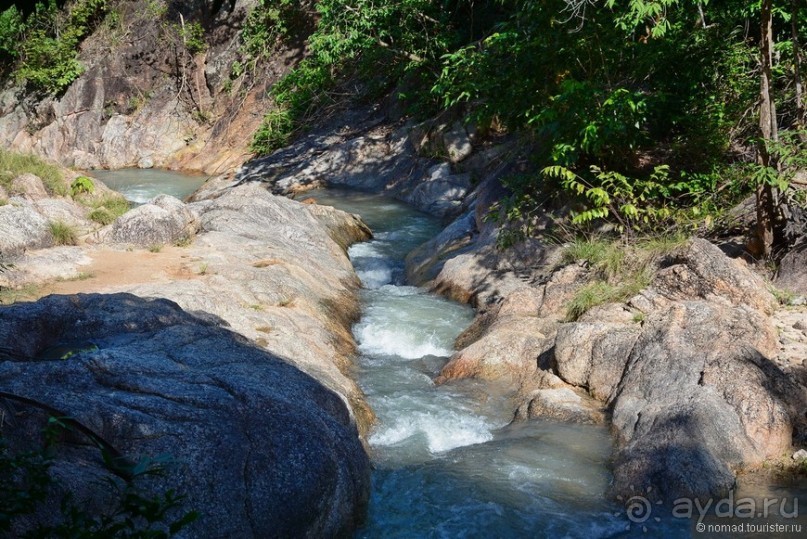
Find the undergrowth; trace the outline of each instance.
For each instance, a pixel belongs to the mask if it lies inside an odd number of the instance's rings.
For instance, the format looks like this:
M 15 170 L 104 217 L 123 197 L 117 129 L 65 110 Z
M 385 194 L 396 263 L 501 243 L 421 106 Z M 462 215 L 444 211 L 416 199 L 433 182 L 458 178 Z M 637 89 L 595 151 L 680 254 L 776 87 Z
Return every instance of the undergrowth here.
M 684 234 L 674 235 L 646 237 L 631 243 L 621 240 L 611 240 L 599 237 L 577 238 L 565 245 L 562 252 L 562 263 L 582 262 L 589 268 L 591 281 L 577 290 L 567 307 L 566 321 L 575 321 L 592 308 L 608 303 L 623 302 L 634 296 L 651 283 L 653 265 L 662 257 L 674 251 L 686 243 L 687 239 Z

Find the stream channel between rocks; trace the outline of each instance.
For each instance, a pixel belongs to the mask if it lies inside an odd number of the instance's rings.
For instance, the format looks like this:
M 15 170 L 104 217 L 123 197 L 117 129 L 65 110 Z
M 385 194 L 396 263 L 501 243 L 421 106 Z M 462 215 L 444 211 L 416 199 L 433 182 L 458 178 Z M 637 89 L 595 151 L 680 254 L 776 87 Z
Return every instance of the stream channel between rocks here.
M 631 522 L 604 498 L 610 479 L 607 462 L 611 452 L 611 439 L 605 427 L 568 425 L 537 421 L 509 426 L 513 412 L 506 399 L 480 383 L 469 381 L 436 386 L 431 382 L 452 352 L 454 340 L 474 318 L 472 309 L 405 284 L 405 254 L 440 232 L 439 221 L 399 202 L 371 194 L 330 189 L 308 193 L 315 201 L 361 215 L 374 232 L 374 240 L 353 245 L 348 253 L 362 282 L 362 319 L 352 328 L 358 345 L 357 378 L 379 420 L 368 440 L 375 469 L 368 518 L 357 537 L 602 537 L 620 533 Z
M 362 316 L 352 329 L 360 352 L 356 361 L 356 377 L 379 420 L 368 438 L 374 469 L 372 493 L 366 523 L 355 533 L 358 538 L 471 537 L 589 538 L 622 537 L 735 537 L 733 533 L 695 534 L 695 520 L 669 517 L 669 510 L 650 506 L 650 513 L 627 514 L 626 505 L 606 498 L 611 476 L 608 466 L 613 446 L 606 426 L 575 425 L 536 420 L 512 424 L 512 403 L 492 385 L 462 380 L 437 387 L 432 381 L 453 351 L 454 340 L 470 323 L 475 313 L 469 308 L 406 284 L 404 259 L 409 252 L 441 231 L 439 220 L 402 203 L 379 195 L 341 189 L 311 190 L 300 198 L 314 198 L 316 202 L 359 214 L 375 233 L 371 241 L 353 245 L 348 252 L 361 282 Z M 205 178 L 166 171 L 100 171 L 94 175 L 138 204 L 162 193 L 184 198 L 202 183 Z M 786 501 L 804 493 L 762 485 L 737 492 L 736 496 L 778 496 Z M 766 537 L 793 537 L 792 533 L 762 533 Z M 789 521 L 774 517 L 769 521 L 785 524 Z

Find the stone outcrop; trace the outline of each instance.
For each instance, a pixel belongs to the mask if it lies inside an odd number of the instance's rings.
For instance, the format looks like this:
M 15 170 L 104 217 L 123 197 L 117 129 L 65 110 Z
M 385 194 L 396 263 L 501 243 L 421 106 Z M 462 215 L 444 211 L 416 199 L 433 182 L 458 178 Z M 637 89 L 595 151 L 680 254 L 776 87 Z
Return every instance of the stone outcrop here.
M 574 264 L 558 270 L 558 257 L 547 247 L 535 249 L 532 264 L 520 262 L 517 255 L 494 254 L 488 245 L 483 224 L 462 216 L 427 246 L 437 257 L 418 250 L 408 258 L 408 273 L 450 297 L 474 303 L 481 313 L 458 342 L 460 348 L 437 377 L 438 383 L 464 377 L 512 381 L 516 402 L 515 418 L 539 417 L 584 423 L 603 422 L 607 408 L 616 440 L 613 493 L 622 494 L 649 487 L 661 498 L 717 495 L 734 485 L 736 473 L 779 457 L 807 434 L 803 410 L 807 402 L 807 389 L 795 371 L 780 367 L 780 342 L 770 317 L 777 307 L 766 283 L 742 262 L 727 258 L 718 248 L 704 240 L 695 240 L 656 260 L 651 285 L 625 303 L 596 307 L 574 322 L 564 321 L 567 303 L 588 278 L 586 268 Z
M 775 282 L 777 286 L 788 290 L 803 296 L 807 296 L 807 241 L 802 241 L 789 251 L 780 262 L 778 273 Z
M 182 511 L 197 510 L 201 517 L 184 532 L 187 536 L 254 537 L 266 535 L 321 537 L 348 534 L 361 519 L 369 494 L 369 463 L 344 400 L 276 355 L 261 349 L 221 325 L 222 321 L 210 316 L 195 317 L 165 299 L 145 299 L 127 294 L 50 296 L 38 302 L 4 307 L 0 312 L 0 384 L 4 392 L 22 396 L 75 419 L 129 459 L 170 453 L 175 461 L 164 476 L 149 482 L 155 491 L 174 489 L 183 496 Z M 67 441 L 56 457 L 55 473 L 70 485 L 76 504 L 98 504 L 98 481 L 108 474 L 98 450 L 89 443 Z M 22 447 L 34 440 L 46 417 L 38 406 L 0 399 L 0 406 L 13 406 L 2 434 L 11 443 Z M 63 349 L 82 350 L 64 359 L 45 359 L 48 350 L 59 344 Z M 38 522 L 47 521 L 47 515 L 37 515 Z
M 26 250 L 44 248 L 53 245 L 53 239 L 50 229 L 48 220 L 30 205 L 21 201 L 17 203 L 13 202 L 0 206 L 0 253 L 7 259 L 22 255 Z
M 158 14 L 159 7 L 146 0 L 136 0 L 115 5 L 118 27 L 103 25 L 83 42 L 78 57 L 85 71 L 62 95 L 46 97 L 28 95 L 18 86 L 5 88 L 0 94 L 0 144 L 6 147 L 35 154 L 80 169 L 137 167 L 144 168 L 159 167 L 205 171 L 211 174 L 219 174 L 239 165 L 251 155 L 248 136 L 258 128 L 266 108 L 267 89 L 289 69 L 299 52 L 295 45 L 281 48 L 273 59 L 237 77 L 231 76 L 231 67 L 238 58 L 240 31 L 246 14 L 258 3 L 254 0 L 241 0 L 223 3 L 229 8 L 211 12 L 216 3 L 177 4 L 163 14 Z M 201 52 L 188 51 L 177 31 L 180 10 L 184 16 L 183 24 L 203 21 L 208 30 L 204 36 L 208 46 Z
M 447 135 L 449 153 L 453 156 L 449 162 L 440 162 L 418 139 L 428 137 L 420 127 L 389 120 L 378 108 L 369 108 L 347 111 L 313 133 L 270 155 L 258 158 L 244 164 L 234 178 L 234 183 L 261 182 L 268 184 L 275 193 L 289 195 L 319 187 L 332 186 L 379 192 L 408 203 L 425 212 L 442 217 L 455 217 L 464 211 L 472 189 L 471 174 L 459 163 L 473 151 L 467 133 L 464 140 L 460 135 L 461 127 Z M 346 124 L 351 128 L 340 128 Z
M 140 247 L 161 246 L 191 239 L 199 227 L 199 218 L 197 214 L 178 199 L 169 195 L 160 195 L 150 201 L 129 211 L 117 219 L 110 225 L 98 231 L 91 241 L 95 243 L 126 245 Z
M 51 296 L 32 304 L 19 304 L 0 312 L 0 384 L 8 391 L 42 403 L 79 420 L 127 455 L 173 453 L 179 466 L 160 484 L 188 495 L 187 507 L 203 513 L 188 535 L 259 536 L 269 529 L 283 536 L 331 536 L 349 534 L 362 516 L 369 492 L 369 464 L 360 439 L 374 419 L 361 391 L 349 375 L 355 346 L 349 329 L 360 311 L 356 294 L 359 282 L 346 255 L 348 245 L 370 237 L 369 228 L 357 217 L 333 208 L 304 204 L 270 194 L 262 185 L 252 183 L 218 192 L 215 197 L 186 204 L 165 195 L 129 212 L 94 236 L 97 245 L 33 250 L 17 258 L 13 270 L 2 275 L 19 286 L 45 279 L 74 277 L 69 272 L 92 271 L 94 256 L 114 256 L 111 246 L 131 252 L 132 245 L 173 240 L 196 231 L 191 244 L 181 248 L 189 269 L 181 279 L 153 279 L 144 271 L 138 281 L 103 288 L 114 295 Z M 97 452 L 71 448 L 57 466 L 57 470 L 88 469 L 80 478 L 98 478 L 104 475 Z M 63 361 L 44 360 L 41 354 L 54 346 L 69 347 L 79 342 L 83 351 Z M 32 437 L 34 419 L 21 425 L 18 441 Z M 81 479 L 69 486 L 84 496 L 93 487 Z

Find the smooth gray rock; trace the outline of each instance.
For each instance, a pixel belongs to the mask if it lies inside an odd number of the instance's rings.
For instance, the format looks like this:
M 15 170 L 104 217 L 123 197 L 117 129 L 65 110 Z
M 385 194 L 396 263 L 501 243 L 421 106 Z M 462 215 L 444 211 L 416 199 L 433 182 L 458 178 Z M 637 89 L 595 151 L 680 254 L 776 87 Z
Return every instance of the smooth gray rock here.
M 0 206 L 0 256 L 6 258 L 18 256 L 30 249 L 39 249 L 53 245 L 53 239 L 48 221 L 29 204 L 14 198 L 10 203 Z
M 11 183 L 9 193 L 13 195 L 19 195 L 31 200 L 39 200 L 48 197 L 48 193 L 42 180 L 36 175 L 29 173 L 24 173 L 14 178 Z
M 148 203 L 135 208 L 120 217 L 110 225 L 99 231 L 92 241 L 96 243 L 129 245 L 143 247 L 170 244 L 193 236 L 199 228 L 199 217 L 190 207 L 174 197 L 167 195 L 159 195 Z
M 50 296 L 38 302 L 0 308 L 0 386 L 4 391 L 43 403 L 81 422 L 129 458 L 170 453 L 177 462 L 165 477 L 153 479 L 150 485 L 161 490 L 172 488 L 186 497 L 182 511 L 197 510 L 202 516 L 182 534 L 186 537 L 330 537 L 349 534 L 362 517 L 369 493 L 370 465 L 347 408 L 340 397 L 277 356 L 256 347 L 241 336 L 220 327 L 208 317 L 200 320 L 166 299 L 143 299 L 129 294 L 94 295 Z M 104 471 L 98 449 L 73 436 L 57 456 L 57 471 L 77 467 L 81 472 L 64 475 L 78 502 L 94 503 Z M 4 426 L 4 437 L 22 448 L 35 438 L 45 419 L 36 408 L 14 402 L 16 411 L 25 411 Z M 98 347 L 62 360 L 34 359 L 55 344 L 86 348 L 88 341 Z

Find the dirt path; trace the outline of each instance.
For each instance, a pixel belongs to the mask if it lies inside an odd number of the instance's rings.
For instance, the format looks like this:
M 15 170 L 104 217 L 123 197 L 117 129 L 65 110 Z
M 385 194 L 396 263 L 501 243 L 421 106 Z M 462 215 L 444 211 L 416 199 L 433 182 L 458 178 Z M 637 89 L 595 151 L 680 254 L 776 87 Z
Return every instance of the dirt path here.
M 50 294 L 70 294 L 92 292 L 102 292 L 128 285 L 157 282 L 166 282 L 198 278 L 203 271 L 203 265 L 198 257 L 192 255 L 186 247 L 165 246 L 158 253 L 145 250 L 122 251 L 103 248 L 87 252 L 93 263 L 81 267 L 81 277 L 73 280 L 52 282 L 37 288 L 36 296 L 41 297 Z

